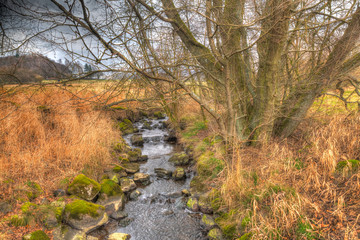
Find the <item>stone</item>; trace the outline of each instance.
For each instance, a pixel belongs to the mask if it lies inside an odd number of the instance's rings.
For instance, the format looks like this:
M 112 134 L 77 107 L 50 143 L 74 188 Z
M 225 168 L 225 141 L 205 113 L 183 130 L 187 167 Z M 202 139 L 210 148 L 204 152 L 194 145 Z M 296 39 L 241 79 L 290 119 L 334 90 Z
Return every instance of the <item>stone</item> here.
M 9 203 L 4 201 L 5 202 L 0 202 L 0 214 L 4 214 L 5 215 L 11 212 L 12 211 L 12 207 Z
M 171 143 L 175 143 L 177 142 L 177 138 L 176 133 L 175 131 L 169 131 L 169 133 L 164 136 L 164 141 L 167 142 Z
M 121 219 L 118 224 L 120 227 L 125 227 L 129 225 L 133 220 L 134 222 L 134 219 L 132 218 L 127 218 L 129 217 L 122 219 Z
M 63 189 L 57 189 L 53 191 L 53 196 L 56 197 L 61 197 L 66 195 L 66 191 Z
M 146 129 L 149 130 L 153 129 L 151 126 L 151 122 L 147 121 L 145 121 L 142 126 L 142 129 Z
M 108 236 L 108 240 L 127 240 L 131 238 L 132 237 L 128 234 L 122 233 L 113 233 Z
M 184 189 L 181 191 L 184 196 L 190 196 L 190 191 L 188 189 Z
M 23 240 L 50 240 L 50 239 L 44 231 L 40 230 L 39 230 L 28 234 L 23 237 Z
M 221 230 L 218 228 L 214 228 L 209 231 L 207 236 L 209 240 L 221 240 L 225 239 L 223 238 Z
M 105 207 L 100 205 L 89 202 L 82 200 L 75 200 L 67 204 L 66 204 L 64 212 L 64 221 L 69 225 L 75 229 L 80 230 L 87 233 L 105 224 L 108 220 L 108 216 L 105 212 Z
M 122 122 L 118 123 L 118 127 L 124 135 L 133 133 L 137 131 L 137 129 L 133 126 L 132 122 L 128 119 L 124 119 Z
M 172 174 L 172 178 L 177 181 L 177 180 L 181 180 L 186 178 L 185 172 L 183 168 L 178 167 Z
M 142 193 L 140 191 L 136 190 L 135 190 L 132 192 L 131 193 L 129 197 L 130 197 L 130 200 L 137 200 L 138 198 Z
M 52 234 L 53 234 L 53 240 L 79 240 L 86 239 L 86 234 L 85 232 L 80 230 L 74 229 L 67 225 L 61 225 L 54 230 Z
M 139 171 L 140 168 L 139 164 L 135 163 L 123 163 L 122 166 L 125 170 L 128 173 L 133 174 Z
M 171 177 L 172 173 L 170 170 L 168 170 L 161 168 L 155 168 L 154 170 L 156 174 L 157 177 L 162 178 L 169 179 Z
M 143 162 L 148 160 L 148 155 L 141 155 L 138 159 L 139 162 Z
M 206 193 L 201 195 L 200 195 L 198 203 L 199 207 L 199 210 L 203 213 L 208 214 L 212 214 L 213 212 L 213 208 L 212 210 L 211 204 L 209 200 L 208 194 Z
M 136 146 L 143 146 L 144 142 L 144 140 L 142 134 L 133 134 L 135 135 L 131 136 L 130 140 L 133 145 Z
M 153 115 L 155 119 L 165 119 L 166 117 L 167 116 L 163 113 L 159 111 L 155 112 L 154 111 Z
M 101 190 L 99 196 L 96 203 L 105 207 L 105 212 L 109 215 L 116 211 L 120 210 L 118 209 L 123 209 L 125 204 L 125 196 L 120 186 L 120 185 L 109 179 L 103 179 L 101 183 Z
M 109 179 L 113 180 L 113 181 L 117 182 L 116 179 L 118 180 L 122 177 L 126 177 L 127 175 L 125 168 L 122 167 L 118 165 L 116 165 L 112 170 L 107 173 Z
M 115 212 L 110 215 L 110 217 L 116 220 L 120 220 L 125 218 L 128 217 L 128 214 L 125 212 L 121 210 L 119 210 Z
M 192 211 L 196 212 L 200 211 L 199 210 L 198 200 L 197 199 L 193 197 L 189 197 L 189 198 L 186 205 L 187 205 L 187 208 Z
M 140 183 L 138 184 L 146 185 L 150 184 L 150 176 L 149 174 L 141 173 L 135 173 L 134 175 L 134 179 L 135 183 Z
M 67 191 L 70 195 L 74 195 L 88 201 L 92 201 L 97 195 L 100 191 L 101 189 L 101 185 L 97 182 L 94 180 L 89 178 L 82 174 L 81 174 L 77 176 L 76 176 L 70 185 L 68 186 Z
M 89 236 L 86 236 L 86 240 L 99 240 L 99 238 L 97 237 L 91 236 L 87 235 Z
M 174 163 L 175 166 L 184 165 L 185 165 L 189 164 L 190 160 L 189 156 L 184 152 L 180 152 L 182 153 L 176 153 L 169 159 L 169 163 L 170 162 Z
M 140 158 L 142 154 L 141 149 L 137 148 L 133 148 L 132 150 L 127 152 L 127 157 L 130 162 L 134 162 L 139 161 L 139 157 Z
M 215 227 L 217 226 L 212 216 L 205 214 L 204 214 L 200 222 L 200 225 L 204 227 L 206 230 L 210 230 Z
M 135 189 L 136 189 L 136 185 L 134 181 L 131 179 L 125 178 L 121 178 L 120 180 L 120 184 L 122 191 L 126 193 L 131 191 Z

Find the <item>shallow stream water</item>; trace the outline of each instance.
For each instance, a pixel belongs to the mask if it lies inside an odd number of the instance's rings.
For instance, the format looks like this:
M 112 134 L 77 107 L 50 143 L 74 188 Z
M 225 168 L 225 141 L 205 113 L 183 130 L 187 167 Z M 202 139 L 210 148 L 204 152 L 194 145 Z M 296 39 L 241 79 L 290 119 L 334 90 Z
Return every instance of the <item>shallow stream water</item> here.
M 197 213 L 193 213 L 185 208 L 185 200 L 181 194 L 181 190 L 190 188 L 189 187 L 192 176 L 192 172 L 187 172 L 187 176 L 186 180 L 179 181 L 169 180 L 157 177 L 154 171 L 155 168 L 162 168 L 172 171 L 176 169 L 173 163 L 168 162 L 168 159 L 176 152 L 180 150 L 178 146 L 165 142 L 164 138 L 168 131 L 160 127 L 163 120 L 150 120 L 153 130 L 142 129 L 143 125 L 140 121 L 134 125 L 139 128 L 144 138 L 144 145 L 141 149 L 143 155 L 148 155 L 147 162 L 140 164 L 140 172 L 146 173 L 150 175 L 151 184 L 138 190 L 142 193 L 137 200 L 127 202 L 124 211 L 128 214 L 128 218 L 132 220 L 129 225 L 122 227 L 118 227 L 110 233 L 117 232 L 126 233 L 131 235 L 131 240 L 195 240 L 206 239 L 199 224 L 199 219 L 201 216 Z M 133 147 L 130 141 L 132 135 L 128 135 L 124 137 L 128 144 Z

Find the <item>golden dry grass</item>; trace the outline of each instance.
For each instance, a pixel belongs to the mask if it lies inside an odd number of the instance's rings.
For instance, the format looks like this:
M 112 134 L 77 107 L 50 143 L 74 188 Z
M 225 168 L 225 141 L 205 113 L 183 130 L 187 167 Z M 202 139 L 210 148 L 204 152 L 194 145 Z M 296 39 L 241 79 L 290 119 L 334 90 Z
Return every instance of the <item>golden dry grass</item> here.
M 76 174 L 85 169 L 90 172 L 99 172 L 111 162 L 110 147 L 119 138 L 119 134 L 113 127 L 113 122 L 102 112 L 94 110 L 92 105 L 87 100 L 90 96 L 85 92 L 78 95 L 84 99 L 82 100 L 67 91 L 55 88 L 30 88 L 2 99 L 0 103 L 0 182 L 13 182 L 17 185 L 27 181 L 36 181 L 47 190 L 51 190 L 64 178 Z M 5 194 L 10 189 L 5 189 L 9 185 L 1 184 L 4 198 L 12 197 Z

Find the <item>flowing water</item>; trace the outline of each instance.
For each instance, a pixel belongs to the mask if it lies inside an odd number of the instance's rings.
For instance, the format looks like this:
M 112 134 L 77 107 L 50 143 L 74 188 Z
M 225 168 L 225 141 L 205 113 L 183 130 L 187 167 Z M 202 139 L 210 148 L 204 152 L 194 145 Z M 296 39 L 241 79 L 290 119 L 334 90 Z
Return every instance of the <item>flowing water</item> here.
M 167 133 L 167 130 L 160 127 L 163 120 L 149 120 L 154 127 L 152 130 L 142 129 L 143 124 L 139 122 L 134 124 L 140 129 L 144 139 L 144 145 L 141 149 L 143 155 L 148 155 L 148 161 L 140 165 L 140 172 L 146 173 L 150 175 L 151 184 L 138 190 L 142 193 L 136 201 L 130 201 L 126 203 L 124 211 L 128 213 L 128 218 L 132 220 L 130 224 L 124 227 L 118 227 L 114 232 L 120 232 L 130 234 L 132 240 L 191 240 L 206 239 L 199 224 L 200 215 L 197 213 L 193 213 L 185 208 L 185 200 L 181 194 L 181 190 L 188 189 L 192 177 L 192 173 L 188 171 L 186 180 L 178 181 L 162 179 L 157 177 L 154 171 L 155 168 L 163 168 L 169 170 L 175 170 L 175 166 L 168 161 L 174 152 L 179 151 L 177 146 L 164 141 L 164 137 Z M 130 139 L 131 135 L 127 135 L 125 139 L 131 147 L 136 147 L 131 145 Z

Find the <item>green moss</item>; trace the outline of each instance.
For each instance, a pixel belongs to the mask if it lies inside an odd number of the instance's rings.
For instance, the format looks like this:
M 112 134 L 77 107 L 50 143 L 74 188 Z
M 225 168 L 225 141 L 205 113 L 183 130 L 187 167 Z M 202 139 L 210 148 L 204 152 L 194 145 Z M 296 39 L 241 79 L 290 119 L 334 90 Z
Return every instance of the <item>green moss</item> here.
M 165 114 L 159 111 L 155 112 L 154 111 L 153 115 L 155 118 L 160 119 L 165 118 Z
M 243 218 L 241 222 L 241 226 L 242 228 L 246 228 L 247 225 L 248 227 L 248 223 L 249 224 L 251 220 L 250 216 L 247 216 Z
M 134 133 L 135 129 L 132 123 L 129 119 L 124 119 L 122 122 L 118 123 L 117 127 L 121 130 L 123 134 L 129 134 Z
M 36 231 L 23 237 L 23 240 L 50 240 L 50 239 L 46 234 L 46 233 L 41 230 L 37 230 L 39 231 Z
M 208 238 L 211 240 L 219 240 L 223 239 L 222 236 L 222 235 L 221 231 L 217 228 L 215 228 L 211 229 L 208 233 Z
M 301 160 L 300 158 L 296 158 L 295 161 L 294 167 L 299 170 L 303 169 L 304 168 L 304 164 Z
M 202 121 L 198 121 L 193 124 L 193 125 L 188 127 L 182 134 L 184 138 L 191 138 L 195 136 L 201 131 L 206 129 L 207 127 L 207 126 L 206 122 Z
M 299 218 L 298 222 L 297 223 L 297 227 L 296 231 L 297 239 L 317 239 L 317 237 L 315 233 L 314 233 L 312 228 L 310 224 L 302 218 Z
M 82 200 L 74 200 L 73 202 L 69 203 L 65 206 L 65 215 L 69 214 L 71 218 L 80 220 L 82 215 L 89 215 L 94 218 L 99 217 L 100 215 L 99 210 L 103 210 L 105 209 L 103 206 Z
M 194 210 L 198 208 L 198 200 L 196 198 L 190 197 L 187 202 L 187 204 L 186 204 L 188 208 Z
M 253 234 L 250 232 L 245 234 L 244 234 L 239 238 L 236 240 L 250 240 Z
M 206 183 L 206 179 L 203 177 L 198 175 L 198 176 L 193 177 L 193 178 L 190 183 L 190 188 L 192 193 L 201 193 L 206 191 L 207 187 Z
M 26 182 L 26 184 L 29 189 L 30 190 L 26 192 L 26 194 L 27 196 L 30 201 L 40 196 L 43 192 L 39 184 L 36 183 L 31 181 L 27 181 L 29 182 Z
M 88 189 L 90 185 L 91 187 L 92 185 L 92 194 L 95 195 L 90 197 L 95 197 L 95 196 L 101 189 L 101 185 L 94 180 L 89 178 L 82 174 L 77 175 L 72 182 L 68 187 L 67 191 L 71 194 L 73 194 L 82 198 L 86 199 L 89 194 L 88 191 L 84 192 L 84 189 Z
M 212 156 L 215 154 L 209 151 L 200 156 L 197 161 L 197 170 L 199 175 L 202 176 L 213 178 L 217 177 L 218 174 L 223 170 L 225 165 L 223 161 Z
M 127 108 L 126 107 L 118 106 L 112 106 L 109 108 L 116 110 L 126 110 Z
M 109 197 L 123 194 L 123 193 L 120 186 L 115 182 L 114 181 L 109 179 L 106 179 L 101 182 L 101 188 L 100 193 L 106 194 Z
M 337 173 L 341 173 L 344 175 L 350 175 L 358 171 L 359 169 L 360 162 L 359 160 L 351 159 L 349 160 L 347 160 L 338 162 L 338 163 L 335 170 Z

